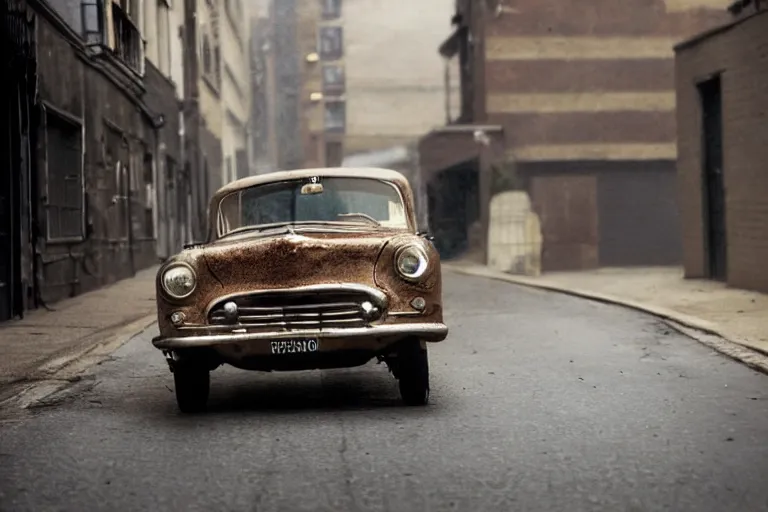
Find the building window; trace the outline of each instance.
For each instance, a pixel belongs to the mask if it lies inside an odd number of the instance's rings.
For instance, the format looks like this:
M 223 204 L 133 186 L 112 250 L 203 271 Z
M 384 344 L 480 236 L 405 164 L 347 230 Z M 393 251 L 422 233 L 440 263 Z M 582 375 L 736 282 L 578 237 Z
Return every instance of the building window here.
M 322 14 L 323 19 L 327 20 L 341 18 L 342 0 L 318 0 L 321 2 Z
M 132 3 L 127 0 L 123 0 L 121 5 L 115 2 L 111 3 L 112 18 L 110 46 L 116 57 L 122 61 L 130 68 L 137 73 L 143 74 L 144 47 L 140 32 L 133 20 L 139 18 L 134 16 L 138 13 L 138 2 Z
M 340 65 L 331 64 L 323 66 L 323 93 L 327 95 L 343 94 L 345 90 L 345 79 L 344 68 Z
M 324 60 L 337 60 L 343 57 L 343 33 L 341 27 L 320 27 L 320 57 Z
M 46 197 L 44 201 L 46 209 L 47 240 L 52 241 L 78 241 L 84 239 L 84 190 L 83 167 L 83 127 L 80 123 L 47 109 L 45 115 L 46 173 Z
M 87 44 L 97 45 L 101 45 L 105 43 L 104 16 L 102 0 L 83 0 L 81 4 L 81 21 L 83 33 L 83 37 Z
M 339 133 L 345 131 L 346 115 L 345 101 L 340 100 L 334 101 L 326 101 L 325 106 L 324 126 L 326 132 L 334 132 Z
M 170 77 L 171 63 L 170 25 L 170 6 L 168 0 L 157 0 L 157 34 L 158 56 L 158 68 L 166 77 Z

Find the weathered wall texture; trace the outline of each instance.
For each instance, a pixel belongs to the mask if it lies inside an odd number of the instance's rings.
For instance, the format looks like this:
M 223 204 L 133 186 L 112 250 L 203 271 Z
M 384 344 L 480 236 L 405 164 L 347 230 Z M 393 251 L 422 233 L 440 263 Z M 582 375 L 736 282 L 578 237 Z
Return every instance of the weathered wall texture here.
M 246 131 L 250 110 L 250 68 L 248 56 L 248 33 L 246 29 L 246 22 L 249 17 L 249 2 L 242 0 L 234 0 L 222 4 L 220 25 L 221 29 L 222 83 L 221 87 L 223 116 L 222 129 L 222 154 L 224 161 L 223 179 L 227 182 L 249 175 L 248 165 L 238 160 L 238 154 L 246 150 Z
M 508 191 L 493 196 L 490 208 L 490 217 L 488 243 L 488 265 L 498 270 L 510 273 L 537 276 L 541 271 L 541 256 L 542 242 L 539 217 L 533 210 L 528 194 L 520 191 Z
M 151 204 L 146 201 L 148 188 L 152 186 L 152 176 L 146 165 L 148 159 L 155 158 L 156 135 L 149 118 L 131 98 L 136 92 L 117 85 L 108 78 L 107 63 L 94 63 L 83 56 L 77 45 L 64 37 L 44 16 L 37 16 L 39 98 L 45 107 L 37 151 L 38 165 L 39 215 L 42 237 L 37 269 L 43 301 L 51 302 L 87 291 L 128 276 L 156 262 Z M 82 236 L 52 241 L 49 235 L 59 229 L 52 219 L 64 219 L 55 215 L 54 201 L 62 201 L 48 173 L 49 165 L 59 156 L 52 153 L 54 147 L 46 142 L 45 126 L 56 119 L 83 127 L 85 158 L 83 169 L 85 190 L 84 227 Z
M 766 134 L 765 113 L 768 109 L 768 98 L 765 94 L 768 81 L 768 12 L 761 12 L 708 37 L 681 48 L 677 56 L 678 151 L 678 170 L 685 270 L 688 277 L 708 277 L 707 265 L 703 199 L 702 116 L 697 84 L 715 73 L 721 73 L 723 122 L 722 127 L 724 155 L 723 172 L 726 192 L 727 280 L 730 285 L 768 292 L 768 209 L 768 175 L 764 166 L 768 155 L 768 138 Z
M 150 62 L 147 62 L 144 84 L 147 91 L 145 101 L 150 111 L 163 116 L 163 125 L 157 129 L 156 140 L 157 144 L 154 162 L 154 180 L 157 196 L 155 204 L 153 221 L 156 240 L 157 253 L 160 258 L 166 258 L 181 250 L 189 229 L 186 208 L 187 196 L 190 192 L 188 181 L 183 171 L 184 163 L 182 157 L 182 141 L 179 135 L 180 127 L 179 106 L 175 84 Z
M 198 82 L 200 122 L 201 135 L 200 146 L 197 150 L 201 152 L 200 170 L 208 175 L 208 182 L 211 193 L 223 183 L 222 144 L 224 116 L 222 106 L 222 73 L 221 54 L 216 58 L 215 46 L 220 45 L 220 26 L 224 21 L 219 7 L 211 8 L 207 2 L 197 0 L 198 40 L 200 60 Z M 209 58 L 211 63 L 208 72 L 205 63 Z M 207 41 L 211 53 L 206 52 L 205 45 Z
M 445 123 L 444 61 L 437 52 L 438 45 L 451 34 L 450 20 L 454 9 L 453 0 L 390 0 L 383 2 L 376 0 L 346 0 L 343 7 L 343 22 L 345 45 L 347 116 L 347 128 L 345 138 L 345 155 L 389 147 L 416 139 L 433 128 Z M 454 95 L 458 94 L 458 83 L 454 76 Z

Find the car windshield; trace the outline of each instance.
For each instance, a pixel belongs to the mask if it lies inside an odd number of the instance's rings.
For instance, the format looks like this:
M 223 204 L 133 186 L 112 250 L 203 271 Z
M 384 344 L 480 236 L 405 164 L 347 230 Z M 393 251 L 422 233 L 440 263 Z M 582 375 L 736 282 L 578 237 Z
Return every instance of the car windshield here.
M 396 228 L 408 228 L 403 200 L 399 191 L 392 183 L 376 179 L 362 178 L 341 178 L 336 177 L 311 180 L 293 180 L 253 186 L 225 196 L 219 204 L 218 225 L 219 237 L 244 229 L 263 227 L 276 224 L 323 223 L 355 224 Z

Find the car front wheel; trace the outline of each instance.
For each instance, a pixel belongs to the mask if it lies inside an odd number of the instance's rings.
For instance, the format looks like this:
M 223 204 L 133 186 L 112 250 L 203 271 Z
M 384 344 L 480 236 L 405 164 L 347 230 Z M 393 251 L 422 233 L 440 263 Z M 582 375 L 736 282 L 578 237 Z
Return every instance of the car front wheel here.
M 398 354 L 398 367 L 399 387 L 402 400 L 406 405 L 415 406 L 426 405 L 429 400 L 429 375 L 428 354 L 426 349 L 422 348 L 419 341 L 415 340 L 404 345 L 400 350 Z
M 206 409 L 210 388 L 210 372 L 205 368 L 199 366 L 186 364 L 178 364 L 173 371 L 175 387 L 175 393 L 178 406 L 182 413 L 193 413 L 202 412 Z

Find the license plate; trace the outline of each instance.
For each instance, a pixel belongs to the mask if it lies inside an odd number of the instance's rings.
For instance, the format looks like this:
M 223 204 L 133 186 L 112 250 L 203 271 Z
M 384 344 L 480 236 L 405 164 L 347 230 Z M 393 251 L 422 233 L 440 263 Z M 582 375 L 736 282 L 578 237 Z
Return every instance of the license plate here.
M 271 350 L 272 354 L 304 353 L 317 352 L 319 344 L 316 339 L 310 339 L 308 340 L 291 340 L 271 341 Z

